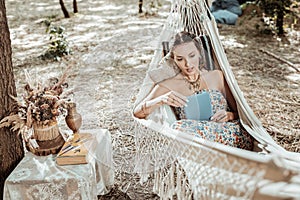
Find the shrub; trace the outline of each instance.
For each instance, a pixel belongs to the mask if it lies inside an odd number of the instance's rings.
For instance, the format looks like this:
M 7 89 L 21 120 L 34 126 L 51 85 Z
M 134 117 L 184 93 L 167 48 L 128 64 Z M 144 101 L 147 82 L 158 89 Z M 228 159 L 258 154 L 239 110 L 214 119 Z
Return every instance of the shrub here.
M 52 26 L 51 23 L 47 23 L 48 27 L 47 27 L 46 31 L 49 35 L 49 42 L 47 51 L 42 55 L 40 56 L 43 60 L 47 59 L 51 59 L 58 60 L 63 56 L 71 54 L 71 50 L 69 46 L 69 43 L 66 38 L 65 32 L 65 28 L 62 26 Z

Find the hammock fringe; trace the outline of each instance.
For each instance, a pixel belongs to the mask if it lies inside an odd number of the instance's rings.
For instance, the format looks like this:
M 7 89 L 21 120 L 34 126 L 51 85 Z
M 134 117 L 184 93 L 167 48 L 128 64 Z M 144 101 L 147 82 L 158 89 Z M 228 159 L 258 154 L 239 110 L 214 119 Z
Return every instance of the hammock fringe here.
M 135 106 L 139 104 L 149 93 L 156 83 L 149 74 L 155 70 L 160 70 L 163 48 L 161 44 L 165 41 L 172 41 L 175 34 L 184 30 L 200 36 L 206 35 L 208 40 L 200 41 L 212 47 L 205 50 L 208 56 L 207 62 L 210 69 L 218 69 L 222 70 L 226 81 L 236 101 L 241 122 L 246 131 L 255 138 L 258 152 L 247 151 L 203 140 L 170 128 L 169 124 L 174 118 L 170 112 L 170 107 L 162 106 L 150 115 L 147 120 L 134 118 L 134 126 L 136 150 L 136 163 L 135 172 L 140 174 L 142 182 L 153 181 L 153 192 L 159 195 L 161 199 L 263 199 L 286 198 L 300 198 L 300 191 L 294 188 L 300 188 L 300 154 L 286 151 L 276 143 L 264 128 L 247 103 L 235 79 L 218 35 L 216 23 L 207 6 L 203 0 L 173 0 L 169 17 L 159 37 L 157 47 L 140 90 L 136 97 Z M 151 173 L 154 178 L 149 178 Z

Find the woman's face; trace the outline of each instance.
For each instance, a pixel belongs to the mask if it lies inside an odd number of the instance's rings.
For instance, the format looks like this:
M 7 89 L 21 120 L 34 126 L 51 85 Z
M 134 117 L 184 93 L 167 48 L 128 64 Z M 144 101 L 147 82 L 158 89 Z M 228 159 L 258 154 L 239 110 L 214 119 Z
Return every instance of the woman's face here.
M 174 60 L 175 62 L 182 72 L 184 74 L 188 76 L 191 76 L 199 72 L 199 67 L 198 69 L 200 58 L 200 54 L 197 48 L 194 43 L 194 42 L 191 41 L 191 42 L 181 44 L 175 47 L 173 52 L 174 54 Z

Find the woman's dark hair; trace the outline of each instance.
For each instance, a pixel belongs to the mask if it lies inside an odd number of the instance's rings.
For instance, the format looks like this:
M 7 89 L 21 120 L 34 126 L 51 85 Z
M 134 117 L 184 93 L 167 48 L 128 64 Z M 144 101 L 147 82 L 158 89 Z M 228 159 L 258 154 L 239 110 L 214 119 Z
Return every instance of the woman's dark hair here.
M 204 35 L 197 37 L 195 34 L 184 31 L 180 32 L 175 35 L 175 39 L 170 52 L 170 58 L 173 59 L 174 59 L 174 54 L 173 52 L 176 47 L 177 46 L 181 44 L 192 42 L 193 42 L 199 52 L 201 57 L 201 61 L 200 65 L 202 65 L 205 69 L 210 70 L 214 69 L 214 66 L 212 58 L 212 51 L 210 40 L 208 36 Z
M 198 50 L 201 55 L 201 48 L 199 42 L 195 39 L 196 37 L 197 36 L 193 34 L 185 31 L 181 31 L 183 32 L 178 33 L 175 35 L 175 39 L 171 49 L 170 54 L 171 58 L 174 58 L 174 56 L 173 52 L 176 46 L 180 45 L 184 43 L 194 42 L 194 43 Z
M 198 49 L 199 53 L 201 56 L 202 62 L 203 60 L 203 53 L 201 45 L 201 41 L 197 40 L 196 35 L 185 31 L 181 31 L 183 32 L 180 32 L 175 35 L 175 39 L 171 49 L 170 52 L 170 58 L 173 59 L 174 59 L 174 53 L 173 53 L 175 48 L 179 45 L 186 43 L 193 42 L 197 49 Z

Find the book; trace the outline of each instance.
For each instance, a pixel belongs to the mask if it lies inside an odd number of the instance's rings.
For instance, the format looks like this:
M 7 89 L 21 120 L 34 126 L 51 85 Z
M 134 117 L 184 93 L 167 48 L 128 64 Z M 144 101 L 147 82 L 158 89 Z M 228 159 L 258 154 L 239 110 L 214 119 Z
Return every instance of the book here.
M 72 139 L 68 141 L 65 142 L 65 143 L 57 155 L 56 159 L 56 163 L 59 165 L 68 165 L 83 164 L 87 164 L 88 162 L 88 151 L 85 146 L 84 143 L 90 140 L 91 140 L 92 136 L 90 133 L 76 133 Z
M 211 116 L 212 116 L 212 106 L 210 97 L 209 93 L 204 91 L 204 92 L 192 95 L 187 97 L 188 99 L 188 101 L 187 106 L 184 107 L 184 111 L 187 119 L 190 119 L 202 121 L 204 120 L 209 121 Z

